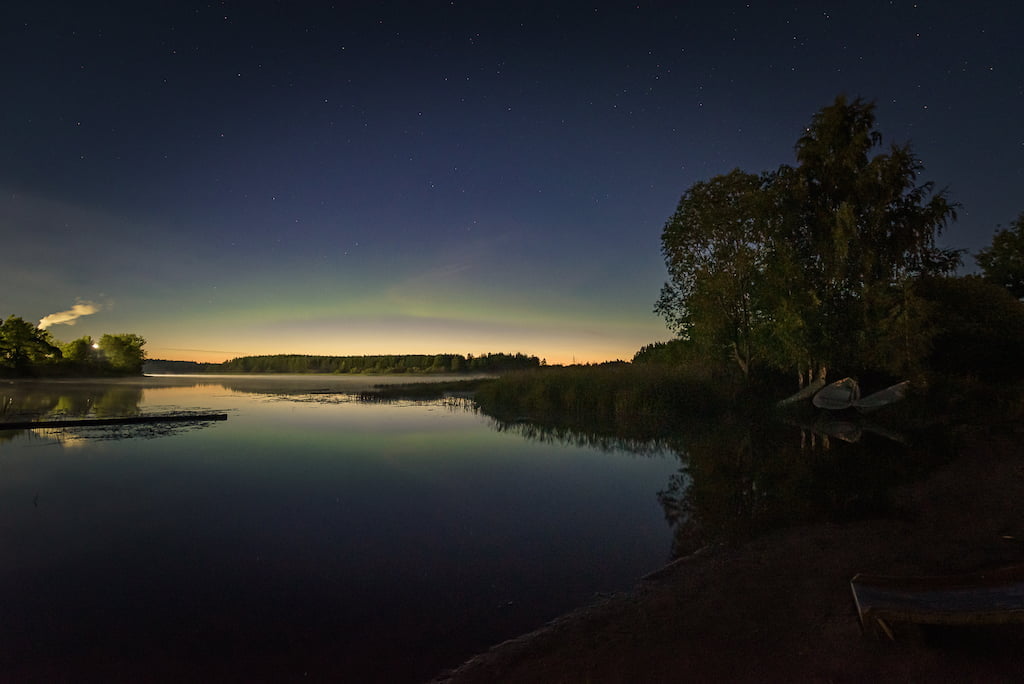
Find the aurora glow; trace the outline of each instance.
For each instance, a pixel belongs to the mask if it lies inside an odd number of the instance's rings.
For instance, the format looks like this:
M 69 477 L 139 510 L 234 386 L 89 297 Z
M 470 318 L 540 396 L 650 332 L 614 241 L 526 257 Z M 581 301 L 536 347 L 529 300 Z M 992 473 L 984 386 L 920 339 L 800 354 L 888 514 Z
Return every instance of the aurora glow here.
M 976 251 L 1023 209 L 1019 191 L 1024 184 L 1024 63 L 1016 52 L 1024 11 L 1013 3 L 894 2 L 790 3 L 623 4 L 454 2 L 311 4 L 245 3 L 31 3 L 9 9 L 0 37 L 9 57 L 0 161 L 0 230 L 3 236 L 0 313 L 35 320 L 88 301 L 99 312 L 50 330 L 59 339 L 126 331 L 145 336 L 150 357 L 209 361 L 257 353 L 363 354 L 524 352 L 558 362 L 628 359 L 641 345 L 671 336 L 651 309 L 665 276 L 659 234 L 683 190 L 694 182 L 738 167 L 754 172 L 792 161 L 792 146 L 812 114 L 841 93 L 877 100 L 879 126 L 890 142 L 910 141 L 927 167 L 922 178 L 946 186 L 964 208 L 942 243 Z

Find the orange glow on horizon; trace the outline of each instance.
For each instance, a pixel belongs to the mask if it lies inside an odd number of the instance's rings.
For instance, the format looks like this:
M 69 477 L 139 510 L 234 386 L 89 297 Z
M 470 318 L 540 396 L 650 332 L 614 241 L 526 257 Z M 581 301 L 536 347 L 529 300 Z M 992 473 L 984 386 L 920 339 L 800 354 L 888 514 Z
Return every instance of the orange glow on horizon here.
M 440 354 L 458 354 L 478 356 L 490 353 L 521 353 L 543 359 L 550 365 L 589 364 L 620 360 L 629 361 L 642 344 L 635 348 L 618 352 L 608 349 L 564 353 L 545 354 L 511 348 L 465 351 L 454 349 L 437 350 L 433 349 L 424 350 L 408 349 L 404 351 L 385 349 L 375 351 L 365 350 L 336 350 L 331 352 L 303 350 L 254 350 L 243 353 L 231 353 L 208 350 L 188 350 L 147 346 L 147 357 L 153 359 L 179 361 L 191 361 L 201 363 L 220 363 L 237 357 L 284 354 L 298 354 L 316 356 L 354 356 Z

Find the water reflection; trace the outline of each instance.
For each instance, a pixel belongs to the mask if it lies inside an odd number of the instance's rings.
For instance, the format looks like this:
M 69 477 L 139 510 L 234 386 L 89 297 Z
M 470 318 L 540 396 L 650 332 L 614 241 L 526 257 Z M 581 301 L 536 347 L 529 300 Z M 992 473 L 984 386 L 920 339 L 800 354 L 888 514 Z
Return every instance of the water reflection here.
M 405 385 L 421 383 L 439 383 L 472 380 L 490 375 L 433 375 L 418 377 L 398 375 L 385 376 L 332 374 L 269 375 L 221 375 L 205 374 L 201 375 L 154 375 L 136 380 L 147 385 L 168 386 L 218 386 L 231 391 L 287 398 L 302 396 L 320 396 L 327 400 L 334 396 L 349 401 L 359 394 L 386 385 Z
M 16 422 L 89 418 L 120 418 L 140 415 L 146 389 L 145 385 L 129 382 L 34 382 L 11 382 L 0 386 L 0 422 Z M 207 426 L 209 422 L 198 421 L 194 423 L 164 423 L 105 426 L 89 426 L 0 430 L 0 442 L 8 441 L 27 433 L 69 445 L 78 443 L 84 439 L 115 439 L 159 437 Z
M 511 423 L 493 419 L 493 428 L 543 442 L 586 446 L 605 450 L 620 449 L 641 455 L 674 451 L 681 465 L 656 495 L 673 534 L 673 558 L 686 555 L 709 543 L 741 541 L 783 526 L 820 521 L 839 522 L 874 516 L 898 515 L 899 502 L 891 497 L 895 487 L 920 477 L 952 456 L 949 441 L 942 432 L 909 434 L 855 417 L 841 419 L 825 416 L 800 424 L 726 414 L 717 424 L 694 424 L 682 427 L 671 437 L 646 440 L 612 436 L 598 430 L 592 431 L 520 421 Z
M 823 448 L 828 449 L 831 439 L 836 439 L 850 443 L 858 443 L 865 434 L 870 434 L 896 442 L 907 444 L 908 438 L 904 433 L 896 429 L 881 425 L 859 416 L 842 417 L 837 418 L 824 412 L 813 420 L 788 419 L 786 423 L 801 430 L 803 442 L 813 448 L 819 440 L 822 444 Z
M 312 391 L 281 396 L 232 391 L 219 382 L 178 379 L 168 383 L 148 380 L 97 384 L 85 391 L 70 384 L 51 383 L 54 396 L 41 400 L 38 387 L 22 389 L 18 407 L 6 392 L 4 402 L 12 411 L 92 411 L 110 389 L 141 388 L 141 399 L 128 405 L 143 414 L 201 404 L 232 416 L 215 428 L 158 440 L 85 440 L 72 451 L 30 432 L 0 447 L 0 604 L 4 605 L 0 658 L 9 679 L 37 680 L 52 662 L 100 680 L 91 656 L 117 658 L 124 679 L 140 680 L 158 670 L 172 680 L 230 671 L 239 678 L 287 680 L 308 671 L 311 679 L 350 681 L 422 681 L 495 643 L 522 633 L 592 599 L 596 592 L 621 591 L 667 560 L 671 537 L 654 494 L 679 466 L 674 458 L 630 458 L 627 454 L 561 447 L 495 430 L 467 402 L 366 404 Z M 295 378 L 284 381 L 316 391 L 318 379 Z
M 598 432 L 590 432 L 563 426 L 534 423 L 527 420 L 513 421 L 506 421 L 491 417 L 490 422 L 491 427 L 498 432 L 507 432 L 527 439 L 544 443 L 598 449 L 602 451 L 623 451 L 638 455 L 660 455 L 672 450 L 672 441 L 664 439 L 643 439 L 625 436 L 610 435 Z
M 131 416 L 139 414 L 139 405 L 143 396 L 143 388 L 129 385 L 110 384 L 12 383 L 0 388 L 0 420 L 8 421 L 37 419 L 43 417 L 62 418 Z
M 710 542 L 742 540 L 781 526 L 821 520 L 842 521 L 868 516 L 894 514 L 893 487 L 919 477 L 951 454 L 944 437 L 926 432 L 915 434 L 858 418 L 819 413 L 783 422 L 743 415 L 725 415 L 715 423 L 681 423 L 672 434 L 649 439 L 635 437 L 643 431 L 627 429 L 628 434 L 610 434 L 605 424 L 581 427 L 520 420 L 508 421 L 488 416 L 491 429 L 541 443 L 651 456 L 675 455 L 680 468 L 653 494 L 673 534 L 672 555 L 685 555 Z M 305 403 L 324 404 L 356 403 L 358 393 L 382 379 L 299 376 L 265 378 L 236 377 L 150 378 L 118 383 L 15 383 L 0 387 L 0 420 L 46 417 L 130 416 L 139 414 L 147 388 L 158 387 L 165 393 L 208 387 Z M 189 428 L 180 424 L 54 431 L 47 437 L 68 443 L 81 438 L 108 439 L 161 436 Z M 404 403 L 427 404 L 454 412 L 480 412 L 471 398 L 451 397 L 440 401 Z M 11 440 L 18 432 L 0 430 L 0 440 Z

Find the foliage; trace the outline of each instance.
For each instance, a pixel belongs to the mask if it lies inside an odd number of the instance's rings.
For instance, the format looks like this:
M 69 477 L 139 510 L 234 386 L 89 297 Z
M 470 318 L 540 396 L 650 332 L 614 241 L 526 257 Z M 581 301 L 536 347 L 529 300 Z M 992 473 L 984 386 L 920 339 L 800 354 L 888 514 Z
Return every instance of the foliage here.
M 765 338 L 770 335 L 771 318 L 765 315 L 775 286 L 771 271 L 774 264 L 772 242 L 778 228 L 772 225 L 777 216 L 770 206 L 771 176 L 757 176 L 734 170 L 728 174 L 695 184 L 683 196 L 675 213 L 666 224 L 662 237 L 662 250 L 669 268 L 670 280 L 664 287 L 656 309 L 682 337 L 689 339 L 711 356 L 732 357 L 746 375 Z
M 937 329 L 929 353 L 928 366 L 938 373 L 962 376 L 973 376 L 982 380 L 1005 382 L 1024 379 L 1024 369 L 1018 361 L 1024 346 L 1024 304 L 1004 288 L 977 276 L 921 279 L 916 286 L 916 294 L 942 313 L 935 317 Z
M 114 371 L 129 374 L 140 374 L 145 357 L 144 345 L 146 340 L 138 335 L 127 333 L 120 334 L 104 334 L 99 341 L 99 348 L 107 363 Z
M 0 326 L 0 368 L 8 374 L 29 374 L 37 367 L 55 364 L 61 357 L 61 352 L 48 333 L 19 317 L 11 315 Z
M 539 367 L 541 362 L 537 357 L 520 354 L 506 354 L 498 353 L 478 356 L 451 354 L 423 355 L 337 356 L 284 355 L 249 356 L 232 359 L 210 369 L 231 372 L 262 373 L 356 373 L 379 374 L 410 373 L 432 373 L 436 374 L 466 372 L 477 373 L 501 372 Z
M 0 326 L 0 375 L 9 377 L 44 376 L 48 377 L 137 374 L 141 373 L 145 339 L 133 334 L 104 335 L 98 345 L 94 345 L 92 338 L 87 336 L 65 343 L 56 342 L 48 332 L 16 316 L 9 316 Z
M 665 342 L 656 342 L 644 346 L 633 355 L 632 363 L 637 364 L 681 365 L 697 360 L 697 355 L 694 345 L 691 340 L 675 339 Z
M 1024 298 L 1024 211 L 1011 223 L 1009 228 L 996 231 L 990 246 L 980 251 L 975 257 L 981 269 L 985 280 L 1005 288 L 1015 297 L 1019 299 Z
M 61 345 L 61 350 L 64 360 L 79 363 L 91 363 L 97 361 L 99 357 L 96 351 L 96 347 L 91 336 L 85 336 Z
M 824 377 L 829 368 L 882 368 L 893 373 L 910 373 L 919 365 L 931 331 L 926 303 L 915 295 L 911 283 L 920 276 L 948 273 L 959 264 L 959 252 L 936 248 L 936 236 L 955 215 L 955 205 L 929 182 L 917 184 L 922 165 L 907 145 L 891 145 L 886 152 L 875 153 L 882 136 L 875 128 L 874 104 L 840 97 L 815 115 L 796 145 L 797 165 L 757 176 L 737 170 L 696 184 L 686 191 L 663 231 L 662 248 L 670 278 L 654 308 L 679 335 L 694 341 L 712 363 L 733 360 L 747 377 L 755 364 Z

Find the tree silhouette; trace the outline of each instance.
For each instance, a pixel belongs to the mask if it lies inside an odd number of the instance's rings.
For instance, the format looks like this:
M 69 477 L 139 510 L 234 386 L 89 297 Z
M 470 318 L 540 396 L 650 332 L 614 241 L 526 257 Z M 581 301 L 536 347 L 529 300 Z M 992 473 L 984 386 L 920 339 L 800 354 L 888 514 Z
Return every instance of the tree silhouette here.
M 981 269 L 985 280 L 1005 288 L 1018 299 L 1024 298 L 1024 211 L 1010 225 L 1010 227 L 996 232 L 990 246 L 980 251 L 975 257 Z
M 55 362 L 61 358 L 61 351 L 53 342 L 49 334 L 21 318 L 11 315 L 0 326 L 0 364 L 18 373 L 28 372 L 35 365 Z
M 829 368 L 880 368 L 895 373 L 911 372 L 921 360 L 929 332 L 924 303 L 915 295 L 910 283 L 919 276 L 949 273 L 959 264 L 960 252 L 936 247 L 936 237 L 955 215 L 956 205 L 930 183 L 916 181 L 923 166 L 908 145 L 893 145 L 877 154 L 883 136 L 875 129 L 874 103 L 840 98 L 815 114 L 796 145 L 797 165 L 757 176 L 737 170 L 696 184 L 686 191 L 662 233 L 662 250 L 670 276 L 654 309 L 677 333 L 698 343 L 713 360 L 731 358 L 746 376 L 753 364 L 798 371 L 801 377 L 824 379 Z

